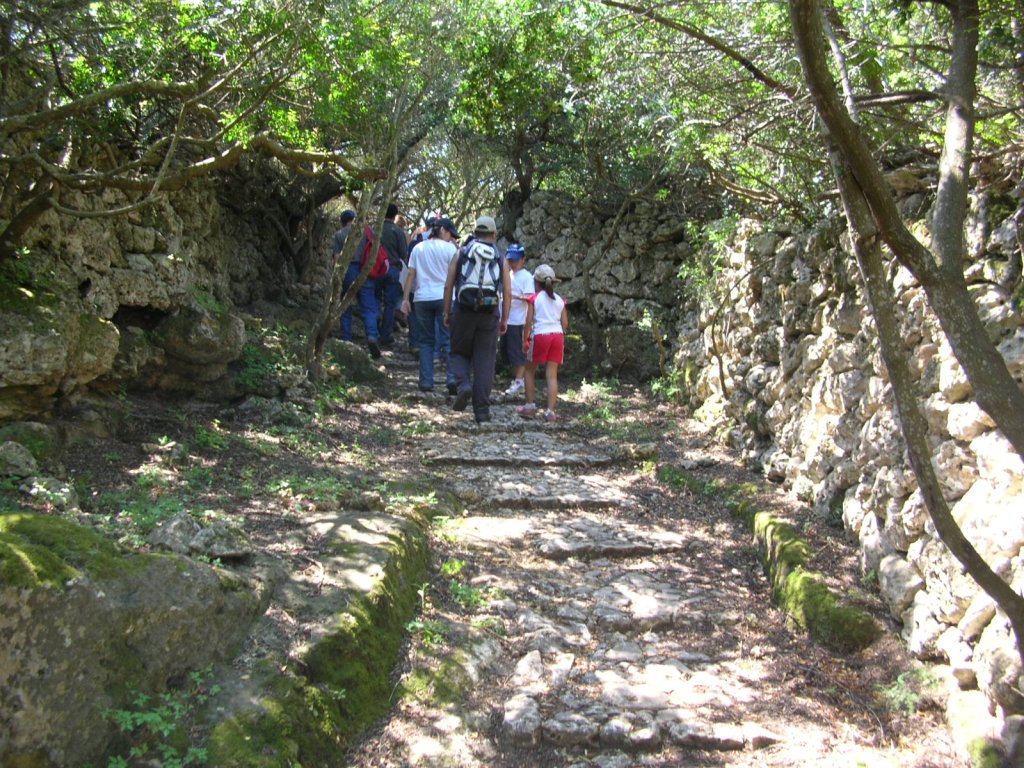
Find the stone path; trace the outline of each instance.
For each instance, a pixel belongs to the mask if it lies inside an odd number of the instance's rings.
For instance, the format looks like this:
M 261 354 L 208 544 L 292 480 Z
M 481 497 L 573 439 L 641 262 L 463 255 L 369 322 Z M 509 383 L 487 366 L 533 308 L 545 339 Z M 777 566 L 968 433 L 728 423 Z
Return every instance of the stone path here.
M 576 438 L 571 418 L 553 425 L 517 417 L 511 404 L 495 404 L 492 423 L 476 426 L 470 415 L 445 412 L 444 429 L 423 442 L 421 459 L 455 494 L 465 509 L 444 526 L 445 558 L 465 562 L 466 584 L 490 598 L 466 615 L 450 615 L 444 644 L 414 644 L 405 672 L 406 682 L 426 671 L 436 677 L 419 695 L 401 697 L 390 719 L 353 753 L 353 766 L 668 766 L 899 765 L 863 745 L 864 736 L 822 692 L 834 683 L 809 674 L 798 680 L 781 679 L 776 662 L 779 653 L 800 653 L 806 642 L 794 637 L 795 647 L 780 647 L 763 625 L 780 625 L 752 552 L 735 550 L 707 526 L 688 521 L 685 509 L 661 512 L 634 491 L 642 477 L 635 464 Z M 389 355 L 389 369 L 413 390 L 415 365 L 404 351 Z M 436 412 L 446 407 L 440 398 L 411 399 L 412 407 Z M 443 686 L 444 674 L 458 684 Z

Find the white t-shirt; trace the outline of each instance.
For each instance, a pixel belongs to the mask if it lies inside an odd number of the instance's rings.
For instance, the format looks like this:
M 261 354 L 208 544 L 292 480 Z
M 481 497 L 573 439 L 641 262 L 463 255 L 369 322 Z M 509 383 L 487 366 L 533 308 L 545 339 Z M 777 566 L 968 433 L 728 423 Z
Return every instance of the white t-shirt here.
M 526 320 L 528 299 L 515 298 L 521 296 L 530 297 L 535 291 L 533 276 L 526 268 L 511 272 L 511 287 L 512 299 L 509 317 L 509 325 L 524 325 Z
M 450 261 L 457 251 L 455 244 L 438 238 L 433 238 L 417 244 L 413 249 L 409 259 L 409 267 L 416 270 L 415 283 L 412 287 L 415 301 L 426 301 L 442 299 L 444 295 L 444 288 L 447 278 Z
M 534 305 L 534 320 L 532 332 L 536 335 L 556 333 L 562 334 L 561 313 L 565 306 L 565 301 L 557 292 L 552 300 L 543 290 L 534 295 L 531 300 Z

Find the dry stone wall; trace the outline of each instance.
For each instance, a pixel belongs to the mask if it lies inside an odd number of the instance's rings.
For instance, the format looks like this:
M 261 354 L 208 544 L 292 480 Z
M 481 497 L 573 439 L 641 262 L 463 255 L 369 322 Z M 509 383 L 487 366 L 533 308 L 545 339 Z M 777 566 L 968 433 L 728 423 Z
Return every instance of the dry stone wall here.
M 175 193 L 157 203 L 116 217 L 81 218 L 48 212 L 31 232 L 18 263 L 19 281 L 0 281 L 0 421 L 44 417 L 57 407 L 70 407 L 94 390 L 115 392 L 126 386 L 214 398 L 234 395 L 228 367 L 240 358 L 246 334 L 243 312 L 255 312 L 272 303 L 306 309 L 314 317 L 330 275 L 330 257 L 325 248 L 315 248 L 321 259 L 298 258 L 289 224 L 287 174 L 271 162 Z M 122 207 L 134 202 L 121 192 L 105 192 L 99 197 L 76 194 L 63 201 L 67 207 L 96 211 Z
M 890 387 L 841 221 L 825 223 L 808 232 L 742 220 L 719 254 L 722 265 L 712 296 L 696 311 L 687 311 L 679 296 L 678 266 L 693 250 L 686 242 L 650 246 L 669 225 L 653 208 L 638 210 L 613 234 L 564 200 L 541 196 L 528 205 L 516 231 L 535 265 L 545 259 L 565 280 L 560 290 L 578 305 L 582 298 L 581 264 L 593 259 L 593 295 L 606 323 L 635 330 L 631 337 L 606 333 L 607 356 L 643 359 L 636 347 L 656 347 L 652 332 L 638 330 L 645 313 L 672 328 L 673 365 L 697 415 L 719 426 L 723 437 L 742 450 L 750 463 L 806 501 L 820 520 L 842 525 L 859 544 L 864 575 L 876 582 L 910 649 L 921 658 L 947 660 L 963 689 L 979 688 L 998 714 L 1024 713 L 1024 681 L 1006 619 L 938 541 L 905 456 Z M 1024 464 L 973 400 L 971 389 L 927 305 L 923 291 L 906 269 L 892 266 L 907 355 L 923 394 L 936 467 L 956 519 L 989 563 L 1019 589 L 1024 585 Z M 968 279 L 981 314 L 1016 380 L 1024 383 L 1024 320 L 998 277 L 1020 255 L 1013 219 L 972 227 Z M 913 173 L 900 176 L 903 209 L 920 236 L 927 237 L 925 183 Z

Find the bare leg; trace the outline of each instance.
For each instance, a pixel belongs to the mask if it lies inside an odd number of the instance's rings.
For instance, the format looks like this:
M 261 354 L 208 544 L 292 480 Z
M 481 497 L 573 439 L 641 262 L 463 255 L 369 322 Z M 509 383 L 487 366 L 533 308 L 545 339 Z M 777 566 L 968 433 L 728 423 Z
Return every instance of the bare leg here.
M 534 402 L 535 394 L 535 380 L 536 364 L 532 362 L 527 362 L 525 366 L 525 403 L 529 404 Z
M 559 364 L 556 362 L 546 362 L 545 374 L 547 389 L 547 409 L 554 412 L 558 393 L 558 382 L 557 373 Z

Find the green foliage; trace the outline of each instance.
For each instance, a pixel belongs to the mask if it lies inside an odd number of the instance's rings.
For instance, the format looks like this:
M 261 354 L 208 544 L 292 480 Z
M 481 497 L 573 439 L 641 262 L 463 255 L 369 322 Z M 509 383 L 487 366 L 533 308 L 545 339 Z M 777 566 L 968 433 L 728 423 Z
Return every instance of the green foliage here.
M 934 688 L 940 684 L 939 680 L 928 668 L 920 667 L 900 674 L 895 681 L 887 685 L 876 685 L 876 693 L 882 703 L 888 710 L 906 715 L 911 715 L 916 711 L 920 702 L 924 691 Z
M 127 754 L 112 757 L 107 764 L 108 768 L 125 768 L 139 761 L 156 760 L 165 768 L 183 768 L 190 765 L 203 765 L 207 759 L 207 751 L 203 746 L 189 745 L 189 727 L 195 720 L 198 710 L 220 691 L 219 686 L 206 684 L 212 669 L 192 672 L 186 688 L 153 696 L 137 691 L 133 693 L 131 708 L 119 709 L 105 709 L 102 713 L 103 717 L 116 725 L 129 741 Z
M 711 491 L 708 483 L 699 479 L 687 470 L 671 465 L 664 464 L 657 467 L 655 475 L 658 481 L 677 489 L 685 490 L 702 495 L 707 495 Z
M 406 630 L 411 634 L 419 636 L 421 641 L 426 647 L 431 648 L 439 647 L 445 643 L 447 639 L 448 628 L 444 623 L 436 620 L 415 619 L 407 623 Z
M 192 291 L 192 295 L 197 304 L 203 309 L 211 315 L 218 317 L 222 316 L 226 311 L 224 306 L 209 292 L 195 287 Z
M 459 559 L 451 559 L 442 564 L 440 568 L 441 574 L 448 577 L 456 577 L 460 574 L 467 564 L 466 561 Z
M 237 380 L 245 389 L 258 390 L 265 386 L 274 385 L 279 378 L 300 379 L 304 376 L 303 351 L 304 339 L 294 330 L 281 326 L 277 326 L 267 329 L 262 329 L 243 346 Z
M 197 425 L 194 431 L 194 439 L 196 447 L 203 450 L 212 451 L 223 451 L 228 447 L 229 443 L 228 436 L 221 431 L 219 420 L 214 419 L 209 426 Z

